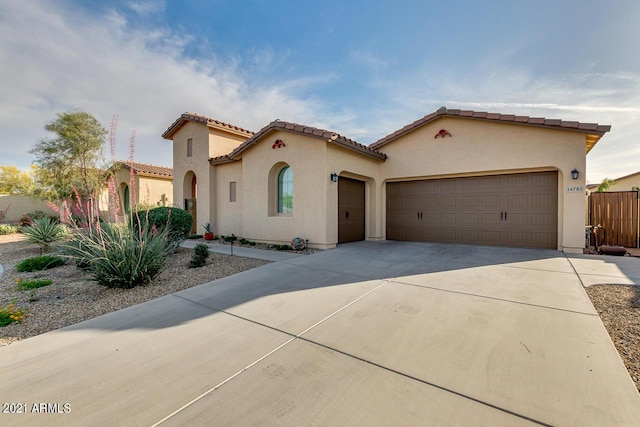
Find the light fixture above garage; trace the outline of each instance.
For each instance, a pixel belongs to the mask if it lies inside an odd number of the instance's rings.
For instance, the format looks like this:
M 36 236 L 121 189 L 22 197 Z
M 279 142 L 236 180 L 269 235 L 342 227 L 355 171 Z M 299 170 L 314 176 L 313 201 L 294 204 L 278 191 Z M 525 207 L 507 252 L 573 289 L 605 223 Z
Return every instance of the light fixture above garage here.
M 331 181 L 333 182 L 337 182 L 338 180 L 338 174 L 336 173 L 332 173 L 330 176 Z
M 579 171 L 577 169 L 573 169 L 571 172 L 572 179 L 577 180 L 579 176 Z

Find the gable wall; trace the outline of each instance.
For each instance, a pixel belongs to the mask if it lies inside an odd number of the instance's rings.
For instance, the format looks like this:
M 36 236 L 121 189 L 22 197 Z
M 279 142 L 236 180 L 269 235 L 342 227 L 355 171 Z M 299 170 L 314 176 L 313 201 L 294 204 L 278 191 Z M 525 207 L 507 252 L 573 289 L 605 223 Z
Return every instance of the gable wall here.
M 287 132 L 277 131 L 268 134 L 242 154 L 242 213 L 243 237 L 255 240 L 288 243 L 295 237 L 301 237 L 309 240 L 310 244 L 326 247 L 327 237 L 327 198 L 325 197 L 330 180 L 326 172 L 326 143 L 319 139 Z M 270 199 L 269 194 L 276 191 L 274 187 L 278 176 L 274 176 L 274 168 L 283 163 L 289 164 L 293 172 L 293 214 L 289 215 L 275 214 L 275 197 Z M 272 148 L 274 142 L 280 138 L 287 146 L 280 148 Z
M 382 178 L 387 181 L 526 172 L 549 170 L 557 170 L 559 175 L 558 192 L 558 248 L 573 252 L 581 251 L 584 244 L 584 221 L 583 214 L 585 207 L 584 192 L 568 192 L 566 187 L 585 186 L 586 164 L 584 134 L 570 131 L 556 131 L 547 129 L 466 119 L 443 118 L 423 126 L 380 148 L 389 157 L 382 167 Z M 581 172 L 578 180 L 571 180 L 570 171 L 576 168 Z M 442 129 L 448 130 L 452 136 L 433 138 Z M 382 190 L 383 206 L 385 194 Z

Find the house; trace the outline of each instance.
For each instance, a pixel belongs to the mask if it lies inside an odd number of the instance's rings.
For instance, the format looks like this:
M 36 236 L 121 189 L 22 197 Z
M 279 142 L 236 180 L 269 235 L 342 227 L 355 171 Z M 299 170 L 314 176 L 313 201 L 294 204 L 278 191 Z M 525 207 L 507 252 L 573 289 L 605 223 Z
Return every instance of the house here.
M 615 185 L 613 185 L 604 191 L 633 191 L 640 190 L 640 172 L 629 174 L 612 180 L 615 181 Z M 592 192 L 596 192 L 600 184 L 590 184 L 585 188 Z
M 604 125 L 453 109 L 443 107 L 367 146 L 330 131 L 277 120 L 270 123 L 256 133 L 194 113 L 184 113 L 162 134 L 163 138 L 173 141 L 174 200 L 195 214 L 196 223 L 212 222 L 217 234 L 232 234 L 263 242 L 290 242 L 293 237 L 308 239 L 311 246 L 328 249 L 342 242 L 380 239 L 548 248 L 580 253 L 584 245 L 585 177 L 586 155 L 610 128 Z
M 110 168 L 114 178 L 115 189 L 118 195 L 117 204 L 121 211 L 128 211 L 132 205 L 149 207 L 164 206 L 171 206 L 173 202 L 173 168 L 129 161 L 118 161 Z M 105 200 L 111 206 L 115 206 L 115 201 L 106 189 L 101 202 L 101 211 L 105 211 L 109 208 L 103 204 Z

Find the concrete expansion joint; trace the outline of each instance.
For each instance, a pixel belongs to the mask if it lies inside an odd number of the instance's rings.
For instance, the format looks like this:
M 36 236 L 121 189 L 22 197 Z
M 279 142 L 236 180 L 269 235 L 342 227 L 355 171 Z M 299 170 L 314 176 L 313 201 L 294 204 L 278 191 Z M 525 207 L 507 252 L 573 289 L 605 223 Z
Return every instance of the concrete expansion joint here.
M 359 301 L 386 285 L 390 281 L 386 280 L 383 283 L 365 293 L 359 297 L 330 314 L 298 334 L 294 335 L 290 333 L 268 325 L 240 316 L 234 314 L 224 310 L 217 310 L 213 308 L 181 296 L 175 294 L 171 294 L 184 300 L 216 312 L 222 313 L 280 332 L 291 337 L 286 341 L 241 369 L 229 377 L 209 389 L 203 393 L 157 422 L 151 426 L 156 427 L 168 420 L 213 392 L 278 351 L 297 339 L 301 339 L 307 342 L 314 342 L 301 338 L 302 335 L 310 331 Z M 333 351 L 339 352 L 337 349 Z
M 297 339 L 370 365 L 375 367 L 443 391 L 494 409 L 541 426 L 552 426 L 547 423 L 510 410 L 463 393 L 428 381 L 364 358 L 306 338 L 302 336 L 330 319 L 388 284 L 393 283 L 404 285 L 411 285 L 397 281 L 393 279 L 384 280 L 384 282 L 363 294 L 354 300 L 331 313 L 301 332 L 294 334 L 226 311 L 213 308 L 178 295 L 173 294 L 179 298 L 209 309 L 215 312 L 219 312 L 281 333 L 290 337 L 286 341 L 242 368 L 233 374 L 174 411 L 156 423 L 152 427 L 158 426 L 207 396 L 293 342 Z M 442 289 L 433 288 L 437 291 Z
M 583 281 L 580 275 L 568 256 L 564 253 L 563 254 L 564 256 L 567 260 L 569 264 L 570 265 L 583 288 L 585 288 L 584 282 Z
M 392 279 L 387 282 L 395 284 L 414 287 L 455 294 L 486 299 L 521 305 L 537 308 L 542 308 L 557 311 L 590 316 L 597 316 L 597 314 L 573 310 L 564 309 L 562 308 L 530 303 L 485 295 L 484 295 L 440 288 L 441 287 L 423 285 L 408 283 Z
M 299 339 L 306 342 L 343 355 L 378 368 L 423 384 L 440 390 L 491 408 L 531 422 L 541 426 L 552 427 L 553 425 L 510 410 L 482 400 L 478 398 L 457 391 L 428 381 L 389 367 L 367 359 L 337 349 L 300 336 Z

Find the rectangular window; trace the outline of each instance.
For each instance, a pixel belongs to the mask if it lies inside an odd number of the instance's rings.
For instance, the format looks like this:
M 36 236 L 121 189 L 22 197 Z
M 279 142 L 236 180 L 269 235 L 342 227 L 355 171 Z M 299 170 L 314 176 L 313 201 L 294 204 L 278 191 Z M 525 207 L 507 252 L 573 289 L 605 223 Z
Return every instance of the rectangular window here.
M 193 151 L 193 143 L 191 138 L 190 137 L 187 141 L 187 157 L 192 157 Z
M 236 202 L 236 182 L 230 182 L 229 185 L 229 201 L 232 202 Z

